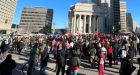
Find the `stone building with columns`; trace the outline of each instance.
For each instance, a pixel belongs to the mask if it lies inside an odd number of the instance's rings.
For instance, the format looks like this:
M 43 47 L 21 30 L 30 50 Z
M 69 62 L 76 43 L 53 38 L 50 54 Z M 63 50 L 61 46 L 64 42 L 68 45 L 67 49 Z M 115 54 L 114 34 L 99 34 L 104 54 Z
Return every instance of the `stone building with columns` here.
M 103 11 L 101 7 L 96 5 L 95 3 L 76 3 L 76 4 L 71 6 L 69 10 L 69 16 L 68 14 L 69 22 L 68 20 L 69 24 L 69 32 L 72 33 L 84 33 L 82 34 L 88 33 L 92 33 L 99 32 L 104 33 L 104 15 Z

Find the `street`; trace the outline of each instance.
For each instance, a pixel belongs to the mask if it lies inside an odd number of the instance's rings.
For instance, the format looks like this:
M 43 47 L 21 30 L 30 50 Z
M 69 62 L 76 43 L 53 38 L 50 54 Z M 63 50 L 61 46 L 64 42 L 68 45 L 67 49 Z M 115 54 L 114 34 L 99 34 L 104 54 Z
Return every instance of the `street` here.
M 17 65 L 15 69 L 13 71 L 13 75 L 24 75 L 21 70 L 21 69 L 23 65 L 23 64 L 27 62 L 29 58 L 28 55 L 29 57 L 29 50 L 24 50 L 21 55 L 20 55 L 13 53 L 12 54 L 13 59 L 16 61 Z M 89 64 L 85 62 L 89 62 L 86 60 L 80 60 L 82 61 L 81 66 L 79 73 L 81 75 L 98 75 L 98 70 L 96 69 L 91 69 Z M 116 66 L 113 65 L 111 69 L 108 65 L 108 62 L 105 63 L 107 63 L 105 69 L 105 75 L 118 75 L 119 74 L 120 62 L 119 65 L 114 65 Z M 48 65 L 48 67 L 46 69 L 46 73 L 49 75 L 55 75 L 56 74 L 55 67 L 55 60 L 52 59 L 52 55 L 51 54 L 50 59 Z M 133 73 L 133 75 L 136 75 L 139 67 L 136 61 L 137 57 L 135 57 L 134 60 L 134 66 L 138 67 L 137 68 Z M 41 66 L 36 67 L 36 70 L 35 70 L 33 75 L 39 75 L 39 67 Z M 2 61 L 1 59 L 0 63 Z

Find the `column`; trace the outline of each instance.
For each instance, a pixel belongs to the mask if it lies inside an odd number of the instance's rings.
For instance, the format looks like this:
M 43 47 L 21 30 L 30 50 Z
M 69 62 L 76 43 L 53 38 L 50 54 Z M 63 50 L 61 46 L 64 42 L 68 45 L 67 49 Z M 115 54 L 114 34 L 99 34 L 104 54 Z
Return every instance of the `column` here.
M 98 23 L 98 16 L 96 16 L 96 20 L 97 30 L 98 33 L 100 31 Z
M 91 33 L 91 16 L 93 15 L 89 15 L 89 33 Z
M 99 32 L 102 32 L 102 29 L 100 28 L 102 28 L 100 24 L 100 17 L 98 15 L 98 24 Z
M 99 23 L 102 29 L 100 30 L 103 32 L 104 32 L 104 28 L 105 29 L 103 25 L 104 25 L 103 18 L 102 16 L 98 17 L 100 18 L 99 21 L 100 19 Z
M 85 33 L 86 27 L 86 15 L 84 15 L 84 22 L 83 33 Z
M 92 32 L 93 34 L 95 30 L 94 29 L 94 18 L 92 14 L 92 18 L 91 16 L 92 20 L 91 25 L 92 23 L 91 28 L 92 26 L 91 30 L 92 28 Z
M 78 30 L 79 28 L 79 33 L 83 33 L 81 31 L 81 16 L 83 15 L 79 15 L 79 23 Z
M 79 18 L 77 14 L 76 16 L 76 27 L 75 25 L 76 29 L 75 27 L 75 33 L 77 33 L 78 29 L 77 30 L 79 23 L 78 19 L 79 21 L 78 17 Z
M 96 16 L 93 16 L 93 21 L 94 19 L 93 23 L 94 21 L 94 27 L 93 25 L 94 29 L 94 34 L 96 31 L 97 26 L 96 23 Z
M 74 29 L 74 32 L 72 33 L 75 33 L 76 25 L 76 15 L 74 15 L 74 27 L 73 25 Z
M 70 28 L 71 32 L 72 33 L 73 33 L 74 25 L 73 21 L 74 23 L 74 17 L 72 17 L 71 28 L 70 26 L 71 30 Z

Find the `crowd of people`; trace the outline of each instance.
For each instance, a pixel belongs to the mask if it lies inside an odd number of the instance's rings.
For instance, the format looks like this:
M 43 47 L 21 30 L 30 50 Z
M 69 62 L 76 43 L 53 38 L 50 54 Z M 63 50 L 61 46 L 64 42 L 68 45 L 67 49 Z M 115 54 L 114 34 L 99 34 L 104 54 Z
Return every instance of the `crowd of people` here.
M 21 54 L 23 49 L 26 48 L 31 50 L 30 54 L 30 58 L 29 60 L 33 59 L 37 59 L 40 66 L 40 75 L 46 75 L 45 70 L 47 66 L 48 61 L 50 57 L 50 54 L 53 54 L 54 58 L 56 61 L 56 75 L 60 75 L 60 71 L 61 73 L 61 75 L 65 75 L 65 73 L 68 75 L 78 75 L 78 72 L 80 69 L 81 64 L 82 60 L 87 60 L 90 65 L 90 68 L 98 69 L 98 75 L 104 75 L 105 73 L 104 71 L 106 66 L 112 67 L 112 65 L 118 65 L 120 61 L 121 62 L 120 69 L 119 71 L 120 75 L 131 75 L 136 68 L 133 64 L 134 61 L 133 58 L 140 54 L 140 42 L 139 38 L 135 35 L 126 35 L 128 36 L 120 35 L 112 35 L 108 34 L 94 33 L 96 34 L 76 35 L 71 35 L 73 34 L 68 35 L 50 36 L 42 36 L 22 37 L 16 37 L 12 39 L 12 41 L 8 39 L 4 39 L 0 47 L 0 57 L 3 58 L 6 56 L 6 53 L 9 49 L 9 52 L 14 52 L 20 54 Z M 68 67 L 66 72 L 65 70 L 66 64 Z M 140 59 L 138 59 L 138 64 L 140 64 Z M 140 75 L 140 71 L 139 70 L 137 75 Z M 107 64 L 107 61 L 109 61 L 109 64 Z M 33 62 L 32 65 L 34 64 Z M 1 69 L 1 64 L 0 67 Z

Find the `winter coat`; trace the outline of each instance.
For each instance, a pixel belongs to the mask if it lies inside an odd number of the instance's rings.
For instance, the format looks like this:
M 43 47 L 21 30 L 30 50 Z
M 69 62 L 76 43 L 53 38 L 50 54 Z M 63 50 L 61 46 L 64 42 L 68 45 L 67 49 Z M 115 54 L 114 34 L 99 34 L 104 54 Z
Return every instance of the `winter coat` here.
M 3 41 L 0 48 L 1 48 L 2 53 L 3 52 L 7 51 L 9 47 L 7 46 L 9 45 L 4 42 L 6 41 Z
M 95 56 L 96 54 L 96 49 L 94 47 L 92 50 L 91 48 L 89 52 L 90 56 Z
M 80 68 L 81 61 L 80 61 L 79 57 L 75 56 L 74 56 L 70 59 L 69 63 L 71 63 L 69 65 L 71 70 L 76 70 Z
M 47 66 L 47 63 L 49 59 L 49 53 L 43 53 L 45 54 L 41 54 L 41 60 L 42 66 Z
M 66 59 L 67 57 L 66 50 L 61 49 L 63 50 L 57 50 L 57 59 L 56 60 L 57 64 L 59 64 L 61 66 L 65 66 L 66 64 Z
M 10 59 L 5 59 L 0 65 L 0 75 L 12 75 L 12 71 L 16 66 L 16 62 L 14 60 Z
M 105 57 L 103 53 L 100 54 L 99 65 L 99 70 L 98 75 L 104 75 L 104 69 Z
M 128 59 L 124 58 L 121 62 L 120 73 L 120 75 L 131 75 L 132 73 L 135 69 L 132 65 L 130 61 Z

